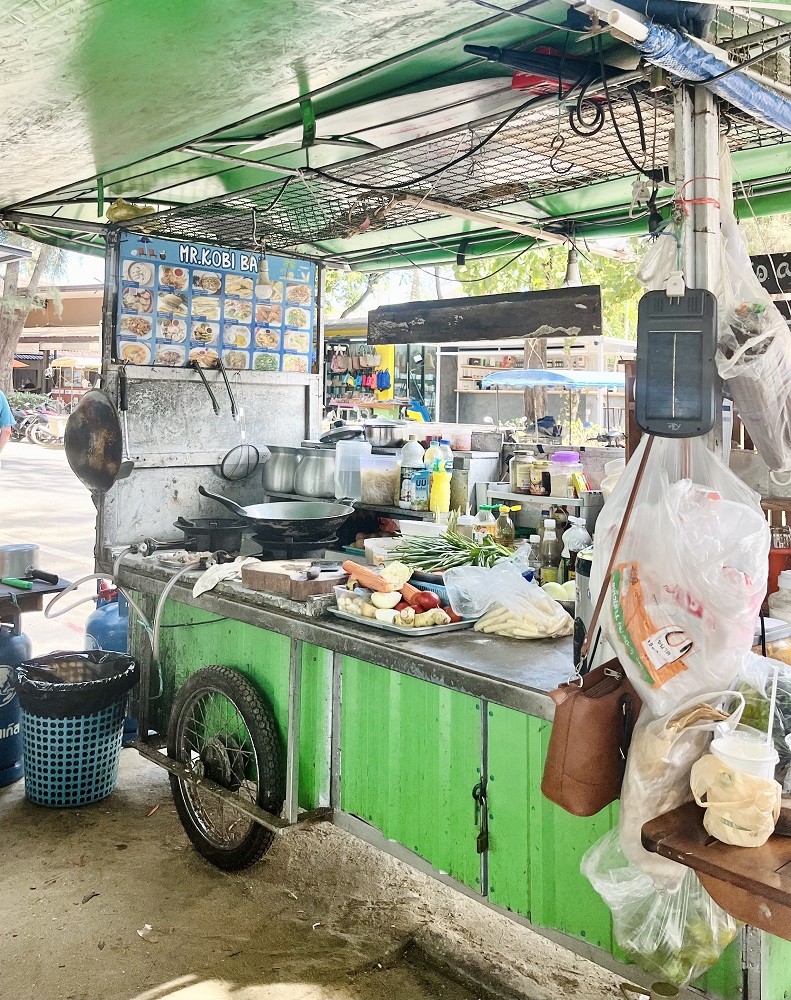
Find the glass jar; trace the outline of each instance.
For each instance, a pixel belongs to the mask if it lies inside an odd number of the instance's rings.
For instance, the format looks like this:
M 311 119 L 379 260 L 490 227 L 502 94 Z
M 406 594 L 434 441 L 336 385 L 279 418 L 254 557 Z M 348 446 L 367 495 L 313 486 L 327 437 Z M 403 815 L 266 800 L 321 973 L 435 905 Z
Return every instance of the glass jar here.
M 530 473 L 530 493 L 533 495 L 546 496 L 550 495 L 550 486 L 549 463 L 545 461 L 534 461 L 531 466 Z
M 517 450 L 509 461 L 509 486 L 510 492 L 514 492 L 530 494 L 530 472 L 532 464 L 534 460 L 534 453 L 531 451 L 521 451 Z

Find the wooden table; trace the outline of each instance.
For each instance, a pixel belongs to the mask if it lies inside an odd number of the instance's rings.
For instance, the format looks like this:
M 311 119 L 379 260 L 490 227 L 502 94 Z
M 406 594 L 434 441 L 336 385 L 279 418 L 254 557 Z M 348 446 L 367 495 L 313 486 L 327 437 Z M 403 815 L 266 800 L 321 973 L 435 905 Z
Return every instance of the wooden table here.
M 645 849 L 695 870 L 706 890 L 726 912 L 752 926 L 791 941 L 791 838 L 773 835 L 763 847 L 751 848 L 732 846 L 721 843 L 707 834 L 702 821 L 704 810 L 693 802 L 684 805 L 645 824 L 642 830 L 642 842 Z
M 31 590 L 22 590 L 12 587 L 0 585 L 0 621 L 5 621 L 16 618 L 21 613 L 40 611 L 43 609 L 43 596 L 62 592 L 70 585 L 69 581 L 61 579 L 57 584 L 51 584 L 36 580 L 30 581 L 33 585 Z

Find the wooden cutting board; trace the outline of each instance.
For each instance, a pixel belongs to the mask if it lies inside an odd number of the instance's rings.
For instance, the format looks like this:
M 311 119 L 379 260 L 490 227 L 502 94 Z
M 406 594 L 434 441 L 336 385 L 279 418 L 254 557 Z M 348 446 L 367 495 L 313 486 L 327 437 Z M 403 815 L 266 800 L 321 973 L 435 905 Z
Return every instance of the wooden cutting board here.
M 296 560 L 264 561 L 246 564 L 242 568 L 242 585 L 249 589 L 284 596 L 296 601 L 305 601 L 309 597 L 331 593 L 334 587 L 345 582 L 348 576 L 343 570 L 325 571 L 315 580 L 305 580 L 305 574 L 312 562 L 309 558 Z

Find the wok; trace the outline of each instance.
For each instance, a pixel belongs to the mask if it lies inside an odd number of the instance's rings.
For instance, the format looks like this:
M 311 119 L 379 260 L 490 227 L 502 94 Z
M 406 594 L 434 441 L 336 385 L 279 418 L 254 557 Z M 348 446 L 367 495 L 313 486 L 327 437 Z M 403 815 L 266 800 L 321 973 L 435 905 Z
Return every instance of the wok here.
M 242 518 L 254 529 L 257 535 L 277 540 L 288 538 L 294 541 L 318 541 L 333 535 L 340 526 L 353 512 L 354 508 L 346 504 L 316 501 L 274 502 L 243 506 L 228 498 L 208 491 L 201 484 L 198 488 L 200 494 L 217 501 Z
M 105 493 L 112 487 L 118 476 L 122 461 L 122 436 L 119 416 L 113 403 L 103 390 L 91 389 L 85 394 L 76 408 L 69 416 L 64 434 L 64 446 L 68 463 L 77 477 L 93 492 Z

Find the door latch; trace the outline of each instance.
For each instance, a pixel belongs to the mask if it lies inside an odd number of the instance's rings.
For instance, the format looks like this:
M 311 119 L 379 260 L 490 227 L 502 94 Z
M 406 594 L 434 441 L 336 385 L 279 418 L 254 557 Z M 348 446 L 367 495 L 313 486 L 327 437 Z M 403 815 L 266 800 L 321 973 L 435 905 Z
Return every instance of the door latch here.
M 488 809 L 486 787 L 482 779 L 473 787 L 472 794 L 475 803 L 474 810 L 474 821 L 479 830 L 476 840 L 476 849 L 478 854 L 482 854 L 489 850 Z

